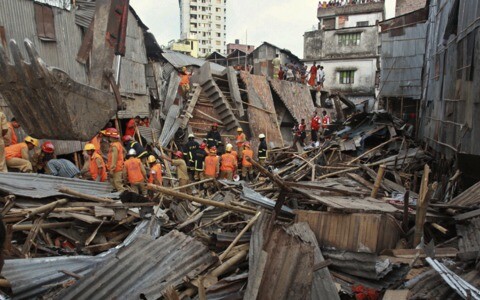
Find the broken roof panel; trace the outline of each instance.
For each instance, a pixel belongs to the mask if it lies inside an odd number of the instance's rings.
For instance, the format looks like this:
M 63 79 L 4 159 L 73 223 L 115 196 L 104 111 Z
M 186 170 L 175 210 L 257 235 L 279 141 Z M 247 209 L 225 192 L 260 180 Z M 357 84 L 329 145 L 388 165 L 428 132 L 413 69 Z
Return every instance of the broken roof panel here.
M 111 185 L 107 182 L 97 182 L 71 178 L 65 178 L 42 174 L 26 173 L 10 173 L 0 173 L 0 190 L 4 192 L 19 196 L 34 198 L 38 199 L 56 196 L 62 196 L 66 195 L 58 191 L 59 188 L 64 187 L 83 193 L 100 197 L 115 197 L 115 195 L 110 193 L 112 189 Z
M 450 201 L 448 204 L 454 206 L 463 206 L 468 207 L 478 205 L 480 202 L 480 182 L 478 182 Z
M 315 109 L 310 91 L 310 88 L 306 85 L 275 79 L 270 80 L 270 84 L 274 91 L 285 105 L 290 113 L 295 119 L 298 123 L 303 118 L 307 120 L 311 117 Z
M 225 67 L 217 64 L 206 61 L 202 59 L 196 58 L 175 51 L 167 50 L 163 50 L 162 56 L 171 64 L 176 68 L 181 68 L 185 66 L 189 66 L 191 65 L 201 67 L 206 63 L 210 63 L 211 70 L 213 74 L 221 75 L 225 71 Z
M 154 241 L 149 237 L 140 237 L 131 245 L 121 250 L 88 276 L 83 278 L 60 295 L 59 299 L 104 299 L 106 294 L 110 299 L 138 299 L 142 296 L 148 299 L 157 299 L 162 296 L 162 292 L 166 287 L 180 285 L 185 277 L 194 278 L 217 260 L 212 254 L 207 247 L 193 238 L 174 230 Z

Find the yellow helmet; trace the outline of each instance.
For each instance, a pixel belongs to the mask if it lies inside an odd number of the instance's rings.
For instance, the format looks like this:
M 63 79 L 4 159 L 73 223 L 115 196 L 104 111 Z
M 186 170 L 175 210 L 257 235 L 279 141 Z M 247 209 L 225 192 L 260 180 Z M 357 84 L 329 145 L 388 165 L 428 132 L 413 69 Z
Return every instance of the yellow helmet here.
M 231 144 L 227 144 L 226 147 L 226 151 L 231 151 L 233 149 L 233 145 Z
M 88 143 L 87 143 L 84 148 L 84 151 L 95 150 L 96 150 L 96 148 L 94 144 Z
M 33 144 L 36 147 L 38 147 L 39 143 L 38 139 L 36 139 L 30 136 L 26 136 L 28 137 L 25 137 L 24 142 Z
M 151 155 L 147 158 L 148 163 L 155 163 L 156 161 L 156 160 L 155 156 Z
M 240 127 L 238 127 L 237 130 L 237 132 L 243 132 L 243 129 Z

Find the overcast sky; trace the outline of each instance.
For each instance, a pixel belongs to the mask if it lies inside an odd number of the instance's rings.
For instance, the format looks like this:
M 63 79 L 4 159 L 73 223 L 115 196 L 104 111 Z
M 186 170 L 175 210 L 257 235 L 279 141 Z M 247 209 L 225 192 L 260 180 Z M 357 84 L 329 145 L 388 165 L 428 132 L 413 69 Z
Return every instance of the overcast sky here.
M 240 39 L 241 44 L 247 42 L 256 46 L 260 45 L 264 40 L 282 48 L 286 48 L 303 59 L 303 35 L 305 31 L 310 31 L 317 24 L 316 11 L 319 0 L 227 0 L 227 38 L 226 43 L 233 43 L 235 39 Z M 160 45 L 166 45 L 170 40 L 179 38 L 180 34 L 179 8 L 178 0 L 131 0 L 130 4 L 136 11 L 144 23 L 148 26 Z

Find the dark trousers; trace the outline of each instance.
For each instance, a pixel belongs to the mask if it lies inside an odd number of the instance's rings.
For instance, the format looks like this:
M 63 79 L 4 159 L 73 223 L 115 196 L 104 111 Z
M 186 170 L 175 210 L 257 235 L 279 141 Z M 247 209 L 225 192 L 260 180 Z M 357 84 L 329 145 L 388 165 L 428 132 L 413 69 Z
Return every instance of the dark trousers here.
M 312 128 L 311 133 L 311 138 L 312 142 L 317 142 L 318 140 L 318 132 L 317 130 L 313 130 Z

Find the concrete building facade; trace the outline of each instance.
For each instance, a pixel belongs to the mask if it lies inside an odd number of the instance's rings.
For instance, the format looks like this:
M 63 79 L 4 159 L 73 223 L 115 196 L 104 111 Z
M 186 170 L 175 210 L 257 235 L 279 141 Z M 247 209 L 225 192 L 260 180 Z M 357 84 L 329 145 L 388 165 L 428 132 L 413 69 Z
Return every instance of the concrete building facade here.
M 227 46 L 227 53 L 225 54 L 229 55 L 232 54 L 235 50 L 239 50 L 248 54 L 249 54 L 254 51 L 255 47 L 256 46 L 252 45 L 240 44 L 240 42 L 237 38 L 235 41 L 235 43 L 228 43 Z
M 170 41 L 167 47 L 168 50 L 176 51 L 197 58 L 199 57 L 199 42 L 196 36 L 191 36 L 188 38 L 179 40 L 175 41 L 175 40 Z
M 214 52 L 218 52 L 222 54 L 226 54 L 226 0 L 179 0 L 180 12 L 180 20 L 181 40 L 194 36 L 198 39 L 198 57 L 205 57 Z
M 317 65 L 322 65 L 326 74 L 324 87 L 331 92 L 338 92 L 342 93 L 355 103 L 368 101 L 372 106 L 378 81 L 379 59 L 378 49 L 379 45 L 379 31 L 378 22 L 383 21 L 384 7 L 384 2 L 369 3 L 337 7 L 319 8 L 317 14 L 320 29 L 304 33 L 304 62 L 309 68 L 315 61 Z

